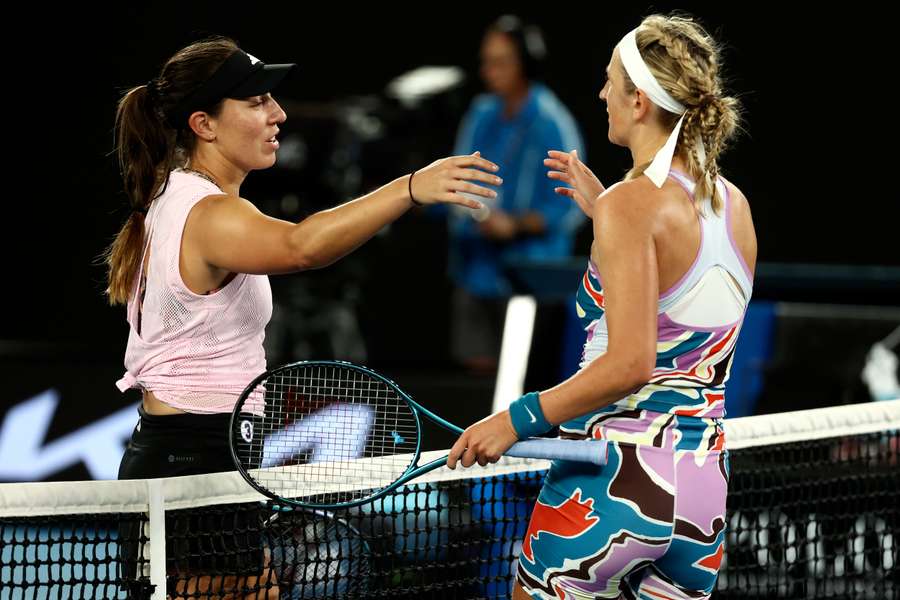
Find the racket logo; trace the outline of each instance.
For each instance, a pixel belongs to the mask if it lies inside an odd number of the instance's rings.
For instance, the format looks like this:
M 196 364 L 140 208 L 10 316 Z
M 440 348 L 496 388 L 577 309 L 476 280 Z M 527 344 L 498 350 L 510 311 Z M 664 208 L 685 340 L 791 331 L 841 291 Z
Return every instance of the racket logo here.
M 241 421 L 240 427 L 241 435 L 245 442 L 250 443 L 253 439 L 253 426 L 252 422 L 248 420 Z
M 399 434 L 395 431 L 392 431 L 391 433 L 395 445 L 400 445 L 404 443 L 405 442 L 405 438 L 404 438 Z

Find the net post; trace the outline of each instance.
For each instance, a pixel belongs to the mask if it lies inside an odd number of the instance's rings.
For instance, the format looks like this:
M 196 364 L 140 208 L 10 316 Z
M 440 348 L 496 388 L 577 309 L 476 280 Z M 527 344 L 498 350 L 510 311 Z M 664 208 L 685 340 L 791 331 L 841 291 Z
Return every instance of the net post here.
M 148 516 L 150 533 L 149 537 L 150 555 L 150 580 L 153 587 L 152 600 L 165 600 L 167 588 L 166 583 L 166 574 L 165 513 L 163 487 L 163 479 L 147 479 L 149 512 Z

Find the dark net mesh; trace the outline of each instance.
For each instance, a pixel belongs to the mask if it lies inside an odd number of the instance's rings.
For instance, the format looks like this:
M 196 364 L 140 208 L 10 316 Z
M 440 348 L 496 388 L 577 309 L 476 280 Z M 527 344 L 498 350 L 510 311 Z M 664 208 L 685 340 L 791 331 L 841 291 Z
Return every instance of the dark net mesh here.
M 409 485 L 380 500 L 342 511 L 303 511 L 258 501 L 166 511 L 166 587 L 170 597 L 369 598 L 509 598 L 518 555 L 545 471 L 533 469 L 493 476 L 490 469 L 471 472 L 485 476 Z M 897 430 L 793 442 L 732 450 L 725 553 L 714 597 L 724 598 L 896 598 L 900 589 L 900 471 Z M 151 591 L 146 515 L 113 513 L 40 517 L 0 517 L 0 595 L 1 599 L 148 597 Z

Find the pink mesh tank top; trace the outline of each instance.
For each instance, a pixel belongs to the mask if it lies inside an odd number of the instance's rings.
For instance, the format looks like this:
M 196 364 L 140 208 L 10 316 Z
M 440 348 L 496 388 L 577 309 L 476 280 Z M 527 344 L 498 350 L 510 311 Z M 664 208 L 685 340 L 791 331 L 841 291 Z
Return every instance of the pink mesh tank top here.
M 167 405 L 192 413 L 219 413 L 231 411 L 240 393 L 251 380 L 266 369 L 263 341 L 266 327 L 272 313 L 272 299 L 268 276 L 262 275 L 238 274 L 222 288 L 205 295 L 199 295 L 189 290 L 181 278 L 179 260 L 182 235 L 189 212 L 198 201 L 207 196 L 223 193 L 216 185 L 187 171 L 175 170 L 170 173 L 167 189 L 151 205 L 145 221 L 145 243 L 139 272 L 127 306 L 127 318 L 130 328 L 124 364 L 128 372 L 115 384 L 123 392 L 131 388 L 146 389 Z M 144 261 L 148 248 L 150 253 L 147 268 L 143 304 L 139 297 Z

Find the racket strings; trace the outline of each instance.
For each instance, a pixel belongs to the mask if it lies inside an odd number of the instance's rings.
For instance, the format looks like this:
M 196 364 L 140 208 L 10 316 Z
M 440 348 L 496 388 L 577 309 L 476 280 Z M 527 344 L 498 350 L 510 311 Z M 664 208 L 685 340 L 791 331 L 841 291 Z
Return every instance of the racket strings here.
M 418 446 L 418 423 L 412 409 L 395 387 L 365 371 L 341 365 L 301 364 L 277 370 L 261 381 L 245 400 L 240 419 L 236 420 L 236 450 L 240 463 L 260 486 L 283 498 L 300 498 L 312 504 L 338 504 L 366 497 L 392 483 L 413 464 Z

